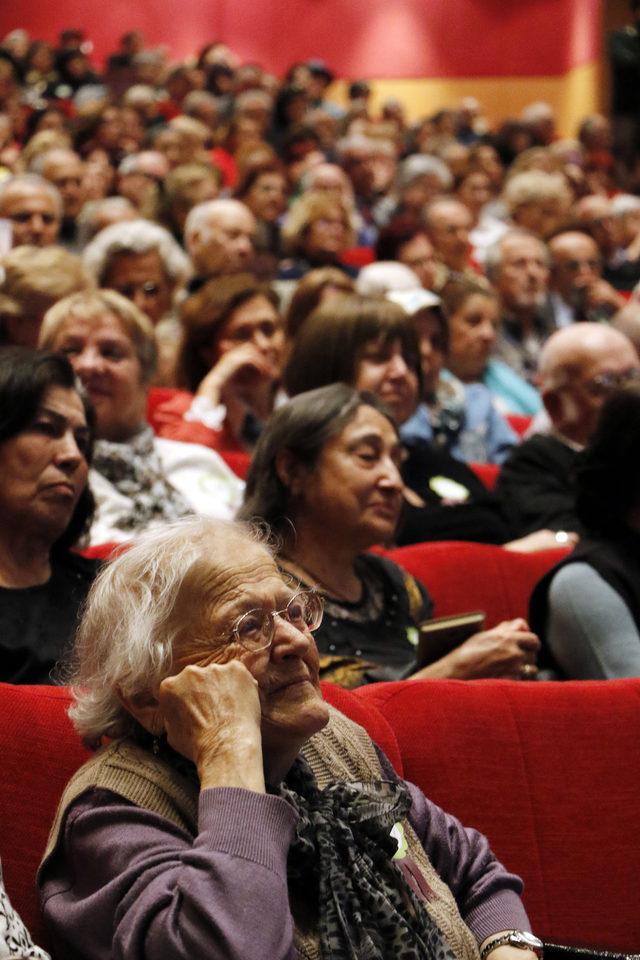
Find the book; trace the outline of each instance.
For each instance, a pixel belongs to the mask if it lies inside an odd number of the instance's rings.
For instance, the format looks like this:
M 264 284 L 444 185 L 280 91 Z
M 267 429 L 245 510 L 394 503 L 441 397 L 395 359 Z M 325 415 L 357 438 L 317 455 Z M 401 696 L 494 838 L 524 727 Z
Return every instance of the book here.
M 423 622 L 419 627 L 419 636 L 414 671 L 437 661 L 457 647 L 472 635 L 484 629 L 486 616 L 484 611 L 472 611 L 464 613 L 440 617 Z

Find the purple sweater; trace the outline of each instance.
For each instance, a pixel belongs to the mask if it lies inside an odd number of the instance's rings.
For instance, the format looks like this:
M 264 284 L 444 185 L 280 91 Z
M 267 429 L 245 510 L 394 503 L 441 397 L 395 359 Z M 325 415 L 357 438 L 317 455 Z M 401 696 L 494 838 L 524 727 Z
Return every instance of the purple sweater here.
M 58 850 L 40 877 L 44 915 L 52 935 L 53 955 L 66 960 L 178 960 L 294 960 L 293 927 L 287 888 L 287 854 L 294 835 L 297 814 L 283 799 L 236 788 L 205 789 L 199 796 L 198 835 L 194 838 L 160 816 L 129 803 L 109 791 L 95 789 L 82 795 L 70 808 Z M 462 914 L 479 943 L 490 933 L 506 929 L 530 929 L 519 895 L 523 884 L 494 858 L 484 837 L 429 802 L 417 787 L 407 783 L 413 803 L 410 818 L 436 870 L 452 890 Z

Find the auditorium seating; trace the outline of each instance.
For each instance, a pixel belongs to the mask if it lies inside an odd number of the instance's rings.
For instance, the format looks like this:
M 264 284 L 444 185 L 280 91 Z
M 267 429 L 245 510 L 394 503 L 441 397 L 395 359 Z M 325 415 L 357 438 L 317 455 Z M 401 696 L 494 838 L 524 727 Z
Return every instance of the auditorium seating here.
M 536 932 L 548 941 L 640 951 L 640 912 L 638 908 L 637 867 L 640 857 L 637 817 L 640 771 L 637 748 L 640 737 L 640 679 L 602 682 L 520 683 L 505 681 L 408 681 L 368 686 L 354 693 L 326 684 L 324 693 L 331 702 L 367 728 L 403 776 L 416 782 L 438 804 L 487 834 L 499 859 L 525 879 L 524 901 Z M 9 896 L 39 943 L 47 943 L 38 913 L 34 879 L 60 793 L 67 779 L 87 755 L 67 719 L 68 690 L 54 687 L 16 687 L 0 684 L 0 754 L 3 758 L 4 781 L 0 804 L 0 852 Z
M 503 620 L 527 616 L 530 593 L 543 574 L 567 554 L 567 548 L 529 553 L 519 553 L 506 550 L 500 546 L 463 542 L 446 542 L 442 541 L 408 546 L 388 551 L 387 555 L 421 581 L 427 588 L 435 604 L 435 617 L 483 609 L 486 614 L 486 626 L 491 627 Z

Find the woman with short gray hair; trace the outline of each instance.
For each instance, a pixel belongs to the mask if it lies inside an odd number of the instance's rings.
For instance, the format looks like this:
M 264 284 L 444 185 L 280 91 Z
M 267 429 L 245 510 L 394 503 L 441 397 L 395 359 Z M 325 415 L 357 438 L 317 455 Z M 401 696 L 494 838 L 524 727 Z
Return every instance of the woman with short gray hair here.
M 357 960 L 409 957 L 478 960 L 479 947 L 494 960 L 513 960 L 516 951 L 506 942 L 518 942 L 517 960 L 536 960 L 526 914 L 519 898 L 522 883 L 495 859 L 485 838 L 437 808 L 415 787 L 401 780 L 363 730 L 324 702 L 318 678 L 318 657 L 312 634 L 323 618 L 319 595 L 281 577 L 268 544 L 246 525 L 193 518 L 143 536 L 138 544 L 106 566 L 89 599 L 79 637 L 73 719 L 79 732 L 94 744 L 105 735 L 113 738 L 75 774 L 63 794 L 39 876 L 44 914 L 58 955 L 100 960 L 124 955 L 130 960 L 315 960 L 348 956 Z

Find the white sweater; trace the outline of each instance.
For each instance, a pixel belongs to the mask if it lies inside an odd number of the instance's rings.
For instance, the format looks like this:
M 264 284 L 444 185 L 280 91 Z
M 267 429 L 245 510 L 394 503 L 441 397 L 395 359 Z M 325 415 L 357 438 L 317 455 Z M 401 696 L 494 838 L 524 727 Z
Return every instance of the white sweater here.
M 222 519 L 232 519 L 243 501 L 244 482 L 238 478 L 219 455 L 211 449 L 201 445 L 159 438 L 154 438 L 154 445 L 167 480 L 184 498 L 195 512 Z M 114 485 L 101 474 L 92 469 L 89 475 L 90 486 L 96 501 L 96 510 L 89 537 L 88 545 L 125 541 L 134 538 L 137 531 L 118 527 L 118 518 L 127 513 L 132 503 L 129 498 L 117 490 Z

